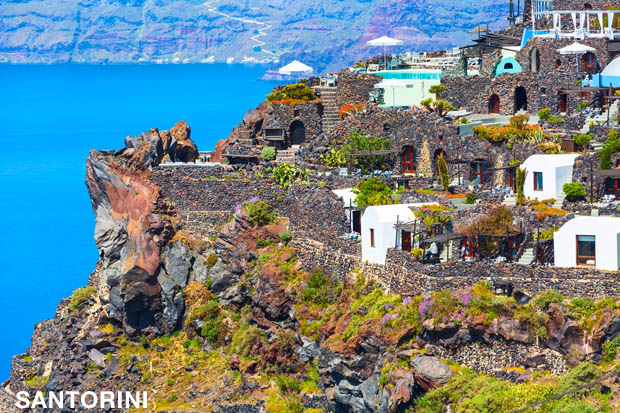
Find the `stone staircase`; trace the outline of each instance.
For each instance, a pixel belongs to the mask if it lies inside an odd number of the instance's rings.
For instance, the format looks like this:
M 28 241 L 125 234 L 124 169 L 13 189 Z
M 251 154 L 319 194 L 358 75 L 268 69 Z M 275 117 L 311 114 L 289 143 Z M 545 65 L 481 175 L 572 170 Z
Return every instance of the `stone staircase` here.
M 337 87 L 330 87 L 318 86 L 313 89 L 320 96 L 323 106 L 322 127 L 324 132 L 328 133 L 332 131 L 340 120 L 339 109 L 336 101 L 337 91 Z
M 512 206 L 516 205 L 516 195 L 506 195 L 501 203 L 508 206 Z
M 516 263 L 516 264 L 521 265 L 531 265 L 531 264 L 534 260 L 535 256 L 534 255 L 534 248 L 527 248 L 523 253 L 520 258 Z
M 599 125 L 606 124 L 609 117 L 610 124 L 615 126 L 615 119 L 618 115 L 620 110 L 620 100 L 615 100 L 613 104 L 609 106 L 608 110 L 594 117 L 588 118 L 585 121 L 584 125 L 580 131 L 581 134 L 586 134 L 590 132 L 590 123 L 594 123 L 595 125 Z
M 276 159 L 275 159 L 277 163 L 286 163 L 294 165 L 295 164 L 296 156 L 297 149 L 293 148 L 285 150 L 277 150 L 276 157 Z
M 554 208 L 561 209 L 566 196 L 567 195 L 563 192 L 557 196 L 555 202 L 552 206 Z

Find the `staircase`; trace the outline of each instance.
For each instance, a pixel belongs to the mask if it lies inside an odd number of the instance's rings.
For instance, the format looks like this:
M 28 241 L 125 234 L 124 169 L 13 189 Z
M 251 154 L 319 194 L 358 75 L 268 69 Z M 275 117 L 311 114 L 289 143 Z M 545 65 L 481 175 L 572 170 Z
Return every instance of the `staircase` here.
M 451 247 L 451 243 L 449 241 L 444 247 L 441 252 L 439 258 L 441 263 L 446 263 L 448 260 L 448 251 Z
M 276 162 L 279 163 L 286 163 L 294 165 L 295 164 L 296 156 L 297 149 L 293 148 L 285 150 L 277 150 L 276 157 Z
M 531 265 L 531 264 L 534 260 L 535 256 L 534 255 L 534 248 L 527 248 L 523 253 L 520 258 L 516 263 L 516 264 L 521 265 Z
M 506 195 L 503 200 L 502 203 L 504 205 L 508 206 L 512 206 L 516 205 L 516 195 Z
M 566 195 L 563 191 L 562 193 L 557 195 L 555 202 L 552 206 L 554 208 L 561 209 Z
M 340 120 L 339 109 L 336 101 L 337 89 L 336 87 L 330 87 L 318 86 L 313 89 L 320 96 L 323 107 L 322 126 L 324 134 L 332 131 Z
M 608 110 L 594 117 L 587 118 L 584 125 L 580 131 L 581 134 L 585 134 L 589 133 L 590 129 L 590 122 L 594 123 L 595 125 L 599 125 L 606 124 L 608 119 L 609 119 L 611 125 L 615 125 L 615 118 L 618 117 L 619 112 L 620 108 L 620 101 L 615 100 L 613 104 L 609 106 Z

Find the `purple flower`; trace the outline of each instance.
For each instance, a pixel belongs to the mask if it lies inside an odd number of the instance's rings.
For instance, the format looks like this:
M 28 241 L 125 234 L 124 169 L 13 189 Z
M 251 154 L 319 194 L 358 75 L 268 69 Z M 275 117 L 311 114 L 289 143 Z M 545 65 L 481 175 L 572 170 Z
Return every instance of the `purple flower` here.
M 306 282 L 303 282 L 302 281 L 301 286 L 304 290 L 306 288 L 307 284 Z
M 394 320 L 398 318 L 398 314 L 394 313 L 395 314 L 391 314 L 389 318 L 392 320 Z
M 420 301 L 419 309 L 421 318 L 423 319 L 426 317 L 425 316 L 430 309 L 431 303 L 430 299 L 426 298 L 421 302 Z
M 404 298 L 402 304 L 406 306 L 407 305 L 412 301 L 411 297 L 409 296 Z
M 389 318 L 389 314 L 387 314 L 383 316 L 381 320 L 381 323 L 384 324 L 389 321 L 390 317 Z
M 242 207 L 242 205 L 238 204 L 234 207 L 234 211 L 235 213 L 239 211 Z
M 252 196 L 248 202 L 249 203 L 256 202 L 260 200 L 260 197 L 256 196 Z

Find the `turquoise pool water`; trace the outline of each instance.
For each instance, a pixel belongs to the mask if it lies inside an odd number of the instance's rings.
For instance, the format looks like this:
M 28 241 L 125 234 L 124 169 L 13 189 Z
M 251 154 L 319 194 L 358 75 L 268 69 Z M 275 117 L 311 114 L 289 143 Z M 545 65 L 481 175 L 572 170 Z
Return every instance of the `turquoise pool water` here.
M 428 72 L 413 70 L 404 70 L 400 71 L 396 70 L 397 71 L 383 71 L 373 72 L 370 74 L 379 75 L 384 79 L 392 79 L 415 80 L 437 80 L 441 79 L 441 72 L 438 71 L 434 72 Z

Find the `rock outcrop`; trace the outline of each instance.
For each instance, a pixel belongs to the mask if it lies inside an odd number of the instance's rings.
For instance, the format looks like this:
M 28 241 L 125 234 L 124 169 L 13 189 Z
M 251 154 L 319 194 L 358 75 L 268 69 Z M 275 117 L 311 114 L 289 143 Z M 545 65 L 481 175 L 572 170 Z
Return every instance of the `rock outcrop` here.
M 195 160 L 198 152 L 195 143 L 190 140 L 190 128 L 183 121 L 178 123 L 169 131 L 150 130 L 136 137 L 126 137 L 126 147 L 118 152 L 92 151 L 87 161 L 86 182 L 95 216 L 95 240 L 103 264 L 104 282 L 98 285 L 98 293 L 106 306 L 108 316 L 121 322 L 127 332 L 157 332 L 175 329 L 183 310 L 179 290 L 187 284 L 190 269 L 195 262 L 195 257 L 179 242 L 168 245 L 174 231 L 169 219 L 158 213 L 159 188 L 150 179 L 149 169 L 157 165 L 165 159 L 187 162 Z

